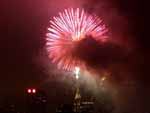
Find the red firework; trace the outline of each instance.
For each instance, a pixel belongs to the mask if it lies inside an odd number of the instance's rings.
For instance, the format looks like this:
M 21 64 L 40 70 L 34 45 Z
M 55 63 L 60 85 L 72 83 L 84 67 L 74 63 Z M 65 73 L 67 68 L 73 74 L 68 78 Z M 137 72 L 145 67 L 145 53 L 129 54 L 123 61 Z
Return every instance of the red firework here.
M 102 23 L 102 21 L 99 17 L 87 14 L 82 8 L 81 12 L 78 7 L 75 11 L 71 8 L 72 9 L 65 9 L 65 11 L 61 13 L 60 12 L 58 17 L 53 17 L 53 20 L 50 21 L 50 26 L 48 29 L 47 38 L 47 42 L 46 44 L 50 59 L 52 59 L 52 62 L 57 64 L 59 69 L 60 68 L 66 70 L 71 70 L 75 68 L 75 66 L 79 66 L 79 67 L 84 64 L 72 54 L 74 48 L 74 44 L 85 38 L 87 37 L 85 36 L 92 36 L 96 41 L 100 41 L 104 40 L 104 37 L 101 37 L 108 31 Z

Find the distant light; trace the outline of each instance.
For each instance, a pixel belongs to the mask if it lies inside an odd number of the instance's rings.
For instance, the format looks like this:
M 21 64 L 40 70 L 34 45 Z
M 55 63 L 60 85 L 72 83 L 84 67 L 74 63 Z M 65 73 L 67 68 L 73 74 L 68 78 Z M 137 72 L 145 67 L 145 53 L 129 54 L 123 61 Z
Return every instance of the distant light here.
M 31 93 L 31 89 L 28 89 L 27 92 L 30 93 Z
M 79 79 L 79 75 L 74 76 L 77 78 L 75 79 Z
M 36 93 L 36 89 L 32 89 L 32 93 Z
M 75 67 L 75 70 L 74 72 L 77 76 L 79 74 L 80 68 L 79 67 Z
M 79 77 L 80 68 L 79 67 L 75 67 L 75 70 L 74 71 L 76 79 L 80 78 Z
M 105 81 L 106 77 L 102 77 L 104 78 L 101 78 L 101 81 Z

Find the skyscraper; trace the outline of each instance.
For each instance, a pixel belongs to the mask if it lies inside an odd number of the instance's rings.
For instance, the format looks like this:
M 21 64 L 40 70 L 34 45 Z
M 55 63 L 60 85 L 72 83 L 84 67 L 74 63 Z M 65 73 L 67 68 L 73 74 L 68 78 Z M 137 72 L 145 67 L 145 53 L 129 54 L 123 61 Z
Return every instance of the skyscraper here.
M 79 87 L 77 87 L 74 99 L 73 106 L 73 111 L 76 113 L 80 113 L 81 111 L 81 98 L 80 91 Z
M 28 111 L 26 112 L 31 113 L 46 113 L 46 108 L 47 100 L 46 95 L 43 91 L 37 90 L 38 91 L 34 90 L 30 92 L 30 90 L 28 90 L 27 101 L 27 109 Z
M 85 97 L 81 98 L 80 90 L 79 87 L 77 87 L 74 99 L 73 108 L 74 113 L 93 113 L 94 109 L 94 102 L 89 99 L 86 99 L 86 102 L 84 98 Z

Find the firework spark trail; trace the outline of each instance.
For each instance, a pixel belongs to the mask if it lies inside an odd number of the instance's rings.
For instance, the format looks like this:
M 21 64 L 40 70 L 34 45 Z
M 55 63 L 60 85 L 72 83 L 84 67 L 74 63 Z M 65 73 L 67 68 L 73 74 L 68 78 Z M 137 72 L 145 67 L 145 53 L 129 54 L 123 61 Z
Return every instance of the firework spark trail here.
M 58 17 L 53 17 L 53 20 L 50 21 L 50 26 L 48 29 L 47 38 L 47 42 L 46 44 L 50 59 L 52 59 L 52 62 L 57 64 L 59 69 L 60 68 L 66 70 L 70 70 L 74 69 L 75 66 L 79 66 L 82 65 L 82 60 L 81 62 L 78 58 L 77 59 L 73 53 L 73 51 L 75 47 L 76 42 L 78 42 L 83 39 L 87 37 L 85 36 L 91 36 L 95 38 L 95 40 L 100 41 L 104 40 L 104 37 L 101 37 L 108 31 L 102 23 L 102 20 L 98 17 L 97 16 L 89 15 L 82 9 L 81 12 L 78 7 L 76 10 L 73 10 L 73 8 L 70 9 L 65 9 L 65 11 L 61 13 L 60 12 Z

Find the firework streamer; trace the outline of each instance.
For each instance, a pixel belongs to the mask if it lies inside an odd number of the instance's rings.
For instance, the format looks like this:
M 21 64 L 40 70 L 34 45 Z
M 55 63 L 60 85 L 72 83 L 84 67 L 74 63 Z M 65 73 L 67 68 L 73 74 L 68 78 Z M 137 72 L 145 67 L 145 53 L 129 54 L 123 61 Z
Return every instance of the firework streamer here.
M 80 67 L 84 64 L 83 63 L 80 59 L 76 57 L 76 54 L 74 54 L 74 50 L 76 49 L 76 44 L 81 41 L 82 41 L 88 36 L 90 36 L 94 38 L 94 40 L 99 41 L 104 41 L 106 37 L 104 37 L 104 36 L 107 31 L 107 30 L 104 24 L 102 24 L 102 21 L 98 16 L 94 15 L 90 15 L 83 10 L 84 9 L 81 10 L 78 8 L 74 10 L 73 8 L 70 9 L 65 9 L 64 12 L 60 13 L 59 12 L 59 16 L 55 17 L 54 16 L 52 20 L 50 20 L 50 25 L 48 28 L 48 33 L 46 34 L 47 38 L 47 43 L 46 43 L 49 56 L 53 63 L 56 63 L 59 69 L 68 70 L 75 70 L 73 69 L 77 66 Z

